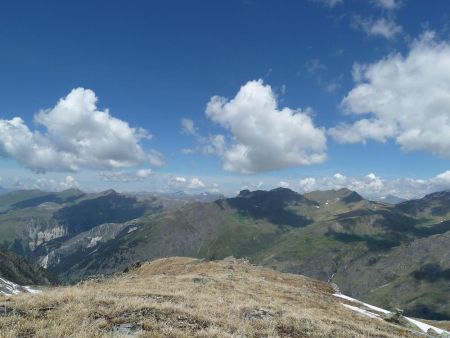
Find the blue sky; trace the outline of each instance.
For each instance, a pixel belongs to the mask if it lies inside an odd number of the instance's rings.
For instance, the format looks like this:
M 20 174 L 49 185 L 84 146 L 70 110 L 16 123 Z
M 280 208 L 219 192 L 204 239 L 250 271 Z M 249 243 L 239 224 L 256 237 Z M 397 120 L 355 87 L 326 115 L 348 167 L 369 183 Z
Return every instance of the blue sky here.
M 268 1 L 228 0 L 224 1 L 18 1 L 2 4 L 0 9 L 0 141 L 1 185 L 9 188 L 18 187 L 56 190 L 74 186 L 87 190 L 114 188 L 121 190 L 155 190 L 220 191 L 230 194 L 244 187 L 265 189 L 283 185 L 299 191 L 350 186 L 368 195 L 396 194 L 411 197 L 433 190 L 450 187 L 450 133 L 450 110 L 446 93 L 450 86 L 450 69 L 444 59 L 449 56 L 450 8 L 446 0 L 421 1 L 403 0 L 366 0 Z M 222 97 L 221 104 L 207 112 L 207 106 L 215 95 Z M 275 101 L 275 108 L 262 108 L 267 100 Z M 219 135 L 223 137 L 219 148 L 212 140 Z

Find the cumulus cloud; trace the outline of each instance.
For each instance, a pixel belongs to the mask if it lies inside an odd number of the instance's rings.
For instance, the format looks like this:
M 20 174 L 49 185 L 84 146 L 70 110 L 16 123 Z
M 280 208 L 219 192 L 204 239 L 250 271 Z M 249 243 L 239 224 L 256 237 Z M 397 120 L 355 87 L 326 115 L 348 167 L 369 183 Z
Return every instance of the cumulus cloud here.
M 280 187 L 287 188 L 290 186 L 290 183 L 286 181 L 280 181 L 279 184 Z
M 426 32 L 417 40 L 413 43 L 407 55 L 403 56 L 399 53 L 390 55 L 386 58 L 372 64 L 360 65 L 355 66 L 354 72 L 355 86 L 341 102 L 345 113 L 364 116 L 352 124 L 342 124 L 328 131 L 339 143 L 350 143 L 363 142 L 368 139 L 384 142 L 388 139 L 393 139 L 406 151 L 422 150 L 443 158 L 450 158 L 450 76 L 450 43 L 437 41 L 433 32 Z
M 181 176 L 177 176 L 169 179 L 169 185 L 171 188 L 182 189 L 193 190 L 208 189 L 208 188 L 212 189 L 217 190 L 218 186 L 217 184 L 213 184 L 209 186 L 204 183 L 201 179 L 194 177 L 190 179 Z
M 72 90 L 67 96 L 59 100 L 55 107 L 41 111 L 35 115 L 35 122 L 41 127 L 45 129 L 45 133 L 35 130 L 31 130 L 19 116 L 10 120 L 0 119 L 0 157 L 12 158 L 35 172 L 58 171 L 63 171 L 75 172 L 82 168 L 101 169 L 113 169 L 131 166 L 143 162 L 149 162 L 155 166 L 161 166 L 164 162 L 161 154 L 154 150 L 144 151 L 140 144 L 140 140 L 152 138 L 150 134 L 144 129 L 130 127 L 126 122 L 111 116 L 107 109 L 102 111 L 97 109 L 97 98 L 92 90 L 81 88 Z
M 111 182 L 131 182 L 142 181 L 146 179 L 151 175 L 152 171 L 151 169 L 140 169 L 135 172 L 113 171 L 106 171 L 100 172 L 100 176 L 106 181 Z
M 44 191 L 61 191 L 73 188 L 79 188 L 79 184 L 73 176 L 70 175 L 65 177 L 65 178 L 61 180 L 45 177 L 40 177 L 35 179 L 31 179 L 22 180 L 18 178 L 14 179 L 13 185 L 15 188 L 26 189 L 38 189 Z
M 276 96 L 269 85 L 265 85 L 262 80 L 248 82 L 242 87 L 234 98 L 230 100 L 217 96 L 212 97 L 207 106 L 206 115 L 231 133 L 231 144 L 226 144 L 226 138 L 222 135 L 216 135 L 210 145 L 212 152 L 220 155 L 223 161 L 223 168 L 228 171 L 246 173 L 269 171 L 289 167 L 325 162 L 326 156 L 326 138 L 324 130 L 315 126 L 308 110 L 292 109 L 286 107 L 279 109 Z
M 307 178 L 301 179 L 299 182 L 300 190 L 303 192 L 307 192 L 312 191 L 315 189 L 316 185 L 316 179 L 311 177 L 309 177 Z
M 182 118 L 180 122 L 181 122 L 181 131 L 186 134 L 189 135 L 196 135 L 197 133 L 197 129 L 193 120 L 188 118 Z
M 353 27 L 357 29 L 361 30 L 370 36 L 376 36 L 383 37 L 387 39 L 392 39 L 394 38 L 403 31 L 402 27 L 395 23 L 394 19 L 382 18 L 377 19 L 369 18 L 363 18 L 360 16 L 355 16 L 353 20 Z
M 200 179 L 196 178 L 192 178 L 188 186 L 188 189 L 200 189 L 205 187 L 205 185 Z
M 450 184 L 450 171 L 446 171 L 446 172 L 439 174 L 436 176 L 436 180 L 443 182 L 448 183 Z

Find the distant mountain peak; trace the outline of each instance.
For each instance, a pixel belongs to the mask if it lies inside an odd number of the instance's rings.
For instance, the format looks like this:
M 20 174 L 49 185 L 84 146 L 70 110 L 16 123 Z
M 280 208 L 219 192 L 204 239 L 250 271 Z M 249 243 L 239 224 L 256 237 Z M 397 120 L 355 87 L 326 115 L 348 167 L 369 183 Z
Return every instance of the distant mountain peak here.
M 266 190 L 259 190 L 251 191 L 247 189 L 240 191 L 236 198 L 258 198 L 258 199 L 263 197 L 267 198 L 283 200 L 300 200 L 304 199 L 302 195 L 288 188 L 279 187 L 268 191 Z
M 77 188 L 68 188 L 70 189 L 66 189 L 60 192 L 62 194 L 83 194 L 85 193 L 81 190 Z
M 336 200 L 340 200 L 346 203 L 356 203 L 365 199 L 355 191 L 351 190 L 347 188 L 342 188 L 340 189 L 335 189 L 320 191 L 313 191 L 305 194 L 304 196 L 309 199 L 321 203 L 325 203 L 329 201 Z
M 118 193 L 113 189 L 109 189 L 104 191 L 103 190 L 102 195 L 117 195 Z

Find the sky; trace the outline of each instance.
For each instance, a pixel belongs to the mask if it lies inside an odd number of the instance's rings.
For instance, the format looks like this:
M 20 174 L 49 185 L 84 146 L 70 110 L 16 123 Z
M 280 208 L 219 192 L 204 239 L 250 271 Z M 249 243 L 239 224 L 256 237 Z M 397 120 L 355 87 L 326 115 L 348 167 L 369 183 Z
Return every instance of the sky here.
M 242 189 L 268 189 L 283 186 L 300 192 L 348 187 L 370 197 L 379 197 L 389 194 L 410 198 L 450 187 L 450 7 L 447 0 L 420 1 L 406 0 L 275 0 L 107 1 L 18 1 L 0 3 L 0 185 L 8 189 L 62 190 L 75 187 L 89 192 L 112 188 L 121 191 L 154 191 L 221 192 L 230 196 Z

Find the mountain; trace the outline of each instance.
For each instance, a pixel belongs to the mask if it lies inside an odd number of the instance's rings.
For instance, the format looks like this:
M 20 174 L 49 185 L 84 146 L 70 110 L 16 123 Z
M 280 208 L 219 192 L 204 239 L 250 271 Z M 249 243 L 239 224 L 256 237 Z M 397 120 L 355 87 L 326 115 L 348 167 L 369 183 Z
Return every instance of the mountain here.
M 444 220 L 447 220 L 450 213 L 450 189 L 445 191 L 437 192 L 429 194 L 422 198 L 403 202 L 397 205 L 397 209 L 403 212 L 425 219 L 436 220 L 436 218 Z
M 47 245 L 53 241 L 53 245 L 57 245 L 57 243 L 98 226 L 107 223 L 122 223 L 150 213 L 157 212 L 163 208 L 162 204 L 157 200 L 138 201 L 136 197 L 119 194 L 112 190 L 91 194 L 86 194 L 75 188 L 57 193 L 49 193 L 36 190 L 23 190 L 13 192 L 0 196 L 0 237 L 4 245 L 12 249 L 19 254 L 30 254 L 42 245 Z
M 444 192 L 428 195 L 423 198 L 394 205 L 366 200 L 356 192 L 346 189 L 313 192 L 302 195 L 283 187 L 269 191 L 241 191 L 238 196 L 206 203 L 196 202 L 169 203 L 167 199 L 147 195 L 137 196 L 110 191 L 94 194 L 83 194 L 68 201 L 58 195 L 59 200 L 37 204 L 27 199 L 50 199 L 44 192 L 31 191 L 27 198 L 9 197 L 4 213 L 0 215 L 0 231 L 10 248 L 26 255 L 45 268 L 63 282 L 76 282 L 93 275 L 115 273 L 136 262 L 160 257 L 183 256 L 212 259 L 221 259 L 228 256 L 245 257 L 254 263 L 271 267 L 284 272 L 303 274 L 316 279 L 336 283 L 346 294 L 388 309 L 401 308 L 408 314 L 433 319 L 450 319 L 450 293 L 448 287 L 450 263 L 447 243 L 450 236 L 450 192 Z
M 51 289 L 32 297 L 14 296 L 3 302 L 0 318 L 0 331 L 10 337 L 36 336 L 43 337 L 85 337 L 95 335 L 99 337 L 124 336 L 181 337 L 409 337 L 424 337 L 426 333 L 445 334 L 442 329 L 411 319 L 371 306 L 337 293 L 326 283 L 298 275 L 284 274 L 265 268 L 252 265 L 247 260 L 238 260 L 230 257 L 222 261 L 208 261 L 189 258 L 166 258 L 140 264 L 127 268 L 125 272 L 106 278 L 95 278 L 71 287 Z
M 345 203 L 358 202 L 363 200 L 363 197 L 356 192 L 350 190 L 346 188 L 341 189 L 337 190 L 315 191 L 307 193 L 304 196 L 309 199 L 317 202 L 320 204 L 328 205 L 330 203 L 342 202 Z
M 67 264 L 62 260 L 48 269 L 67 280 L 77 280 L 93 274 L 114 272 L 134 262 L 158 257 L 179 256 L 206 257 L 212 259 L 218 259 L 231 255 L 248 258 L 253 262 L 266 265 L 287 272 L 302 274 L 322 280 L 336 282 L 346 294 L 390 308 L 401 307 L 409 313 L 431 318 L 450 319 L 449 295 L 442 278 L 429 282 L 412 277 L 437 255 L 445 253 L 446 245 L 432 245 L 436 240 L 433 236 L 442 237 L 449 229 L 446 222 L 436 224 L 429 220 L 426 221 L 406 212 L 401 207 L 366 200 L 356 193 L 347 189 L 309 193 L 303 196 L 288 189 L 279 188 L 269 191 L 242 191 L 237 197 L 219 200 L 213 203 L 190 203 L 176 210 L 138 218 L 132 231 L 123 231 L 111 240 L 100 244 L 94 248 L 72 256 Z M 381 296 L 375 299 L 372 295 L 388 289 L 387 284 L 419 289 L 421 294 L 419 305 L 416 292 L 397 293 L 398 297 Z M 406 250 L 417 245 L 428 248 L 421 251 Z M 409 267 L 392 273 L 393 265 Z M 434 300 L 432 294 L 438 294 L 444 301 L 439 303 Z M 439 265 L 445 271 L 447 263 Z M 442 285 L 432 290 L 431 285 Z

